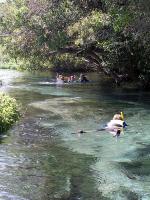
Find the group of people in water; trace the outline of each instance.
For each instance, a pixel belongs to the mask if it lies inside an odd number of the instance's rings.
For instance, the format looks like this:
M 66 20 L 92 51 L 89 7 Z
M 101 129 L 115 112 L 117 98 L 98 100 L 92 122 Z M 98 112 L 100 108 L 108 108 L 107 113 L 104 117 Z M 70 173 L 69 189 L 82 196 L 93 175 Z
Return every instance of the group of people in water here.
M 60 74 L 57 74 L 56 77 L 56 82 L 57 84 L 70 83 L 77 82 L 84 83 L 89 82 L 89 81 L 86 75 L 81 73 L 79 77 L 79 78 L 75 76 L 77 75 L 64 76 Z

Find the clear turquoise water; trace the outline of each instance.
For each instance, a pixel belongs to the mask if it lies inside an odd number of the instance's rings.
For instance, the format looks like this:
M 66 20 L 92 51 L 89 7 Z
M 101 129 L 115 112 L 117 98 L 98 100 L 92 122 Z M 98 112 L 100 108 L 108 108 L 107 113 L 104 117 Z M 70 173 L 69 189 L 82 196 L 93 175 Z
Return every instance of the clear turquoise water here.
M 21 119 L 9 132 L 6 138 L 2 139 L 0 149 L 0 199 L 21 199 L 44 200 L 48 199 L 53 200 L 104 200 L 108 199 L 117 200 L 137 200 L 135 199 L 150 200 L 150 114 L 150 92 L 145 92 L 116 88 L 103 82 L 100 75 L 92 74 L 88 74 L 92 82 L 84 85 L 79 84 L 59 86 L 47 83 L 54 78 L 54 75 L 48 74 L 35 74 L 21 73 L 14 71 L 0 70 L 0 79 L 2 79 L 3 85 L 0 90 L 8 93 L 22 103 L 22 110 L 23 114 Z M 124 111 L 126 121 L 129 125 L 122 135 L 117 139 L 107 132 L 96 132 L 95 130 L 108 122 L 117 111 Z M 76 132 L 81 129 L 88 132 L 84 134 L 71 134 Z

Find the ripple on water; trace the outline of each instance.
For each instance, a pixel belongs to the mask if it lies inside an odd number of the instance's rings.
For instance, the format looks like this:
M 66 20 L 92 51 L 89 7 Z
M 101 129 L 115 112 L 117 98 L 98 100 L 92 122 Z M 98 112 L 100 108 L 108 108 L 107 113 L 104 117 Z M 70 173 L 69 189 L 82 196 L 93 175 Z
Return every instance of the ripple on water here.
M 21 196 L 17 196 L 10 193 L 4 191 L 0 191 L 0 199 L 6 200 L 4 199 L 9 200 L 28 200 L 28 199 L 20 197 Z
M 92 167 L 93 174 L 96 174 L 95 177 L 97 180 L 97 186 L 99 190 L 105 197 L 117 200 L 138 199 L 150 200 L 150 187 L 149 182 L 150 174 L 149 149 L 150 149 L 149 145 L 150 133 L 149 135 L 150 124 L 146 122 L 150 120 L 150 113 L 144 109 L 135 109 L 132 107 L 127 109 L 126 110 L 126 120 L 129 125 L 124 135 L 120 135 L 122 136 L 117 141 L 113 138 L 106 132 L 100 133 L 96 133 L 93 131 L 90 133 L 80 134 L 80 137 L 78 134 L 71 136 L 77 139 L 73 139 L 66 136 L 70 133 L 64 128 L 64 132 L 68 133 L 64 135 L 64 141 L 66 141 L 65 145 L 69 146 L 72 149 L 77 152 L 86 154 L 96 156 L 98 161 Z M 82 118 L 80 121 L 81 126 L 90 127 L 92 128 L 94 121 L 88 121 L 84 122 Z M 128 116 L 128 112 L 133 114 Z M 141 116 L 146 116 L 145 118 Z
M 0 171 L 1 174 L 0 179 L 2 186 L 0 186 L 1 194 L 0 198 L 7 199 L 15 199 L 25 197 L 29 199 L 63 199 L 63 193 L 65 199 L 69 199 L 73 200 L 77 199 L 96 200 L 102 199 L 121 200 L 150 200 L 150 188 L 149 181 L 150 175 L 149 171 L 150 167 L 149 163 L 150 117 L 150 107 L 140 102 L 143 97 L 136 93 L 132 94 L 113 92 L 111 88 L 103 88 L 94 85 L 90 86 L 62 87 L 58 87 L 51 85 L 45 85 L 37 84 L 44 78 L 34 77 L 32 76 L 14 84 L 11 81 L 11 87 L 9 88 L 14 96 L 20 95 L 20 99 L 29 97 L 27 103 L 29 103 L 29 111 L 23 119 L 22 126 L 14 130 L 12 135 L 16 136 L 7 146 L 8 150 L 7 153 L 3 152 L 0 157 L 1 166 Z M 117 140 L 106 132 L 94 132 L 93 130 L 109 121 L 117 110 L 124 111 L 126 120 L 129 125 L 125 133 Z M 70 134 L 78 129 L 90 130 L 85 134 Z M 54 133 L 59 133 L 59 142 L 57 146 L 54 142 L 58 135 Z M 147 104 L 149 99 L 146 98 Z M 52 134 L 53 137 L 48 137 Z

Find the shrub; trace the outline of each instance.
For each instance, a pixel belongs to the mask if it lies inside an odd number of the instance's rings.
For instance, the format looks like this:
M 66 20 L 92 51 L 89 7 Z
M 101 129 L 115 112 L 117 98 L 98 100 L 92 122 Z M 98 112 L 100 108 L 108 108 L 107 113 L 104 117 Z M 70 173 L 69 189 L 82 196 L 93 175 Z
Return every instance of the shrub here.
M 12 98 L 5 94 L 1 93 L 0 94 L 0 134 L 1 134 L 7 131 L 19 118 L 20 114 L 19 110 L 19 106 L 14 98 Z

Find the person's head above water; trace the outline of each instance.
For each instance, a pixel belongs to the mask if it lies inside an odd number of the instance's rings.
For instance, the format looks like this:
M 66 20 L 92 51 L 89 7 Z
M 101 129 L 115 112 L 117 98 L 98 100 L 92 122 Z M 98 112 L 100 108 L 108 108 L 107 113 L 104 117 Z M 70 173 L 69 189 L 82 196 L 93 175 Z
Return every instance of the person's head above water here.
M 113 120 L 125 120 L 123 118 L 123 114 L 120 112 L 116 113 L 113 117 Z

